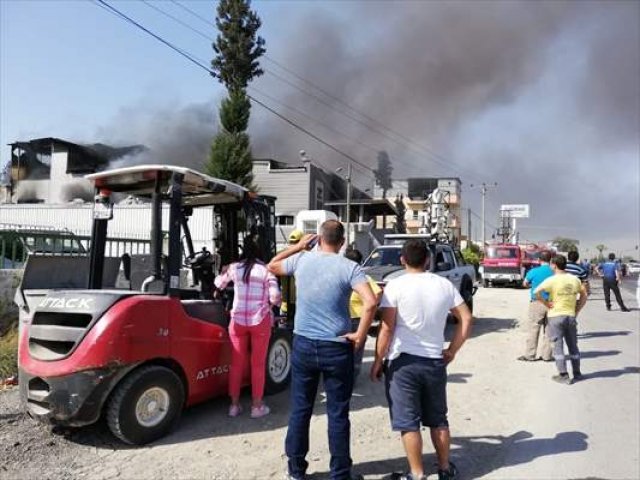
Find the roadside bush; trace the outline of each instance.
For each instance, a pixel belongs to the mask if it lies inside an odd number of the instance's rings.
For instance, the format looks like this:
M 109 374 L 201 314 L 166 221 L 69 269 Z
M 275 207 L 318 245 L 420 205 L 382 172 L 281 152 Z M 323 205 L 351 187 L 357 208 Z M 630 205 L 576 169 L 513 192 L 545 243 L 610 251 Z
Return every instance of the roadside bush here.
M 467 248 L 461 251 L 463 257 L 466 263 L 474 265 L 477 271 L 479 267 L 480 263 L 481 257 L 480 253 L 474 249 Z
M 18 335 L 18 328 L 17 323 L 14 323 L 4 335 L 0 337 L 0 380 L 10 376 L 16 374 L 18 370 L 17 363 Z

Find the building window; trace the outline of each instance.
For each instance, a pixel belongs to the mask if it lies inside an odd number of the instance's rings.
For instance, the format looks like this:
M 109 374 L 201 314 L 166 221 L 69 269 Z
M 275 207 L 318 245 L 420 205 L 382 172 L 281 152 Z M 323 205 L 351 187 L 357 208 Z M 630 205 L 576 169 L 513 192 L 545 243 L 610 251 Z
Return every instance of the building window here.
M 413 210 L 412 212 L 413 218 L 414 220 L 418 220 L 419 218 L 419 211 L 417 210 Z
M 276 217 L 276 219 L 277 225 L 282 226 L 293 226 L 294 224 L 294 216 L 290 215 L 280 215 Z
M 302 222 L 303 233 L 306 234 L 317 234 L 319 225 L 317 220 L 308 220 Z

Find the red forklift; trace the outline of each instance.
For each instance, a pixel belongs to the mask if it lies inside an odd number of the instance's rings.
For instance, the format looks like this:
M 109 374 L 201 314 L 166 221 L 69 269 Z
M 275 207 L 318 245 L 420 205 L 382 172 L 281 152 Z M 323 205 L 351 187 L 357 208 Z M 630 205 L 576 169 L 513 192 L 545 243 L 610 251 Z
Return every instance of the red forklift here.
M 213 279 L 223 266 L 237 259 L 241 251 L 241 241 L 251 235 L 270 256 L 275 255 L 274 198 L 256 196 L 238 185 L 185 168 L 162 165 L 146 165 L 105 171 L 86 177 L 96 185 L 90 253 L 82 255 L 35 255 L 28 258 L 23 281 L 16 296 L 20 309 L 19 379 L 21 399 L 26 410 L 34 419 L 54 425 L 78 427 L 94 423 L 103 416 L 115 437 L 129 444 L 145 444 L 166 435 L 176 424 L 183 408 L 226 394 L 231 360 L 231 347 L 228 334 L 230 297 L 213 297 Z M 114 214 L 112 198 L 120 194 L 134 195 L 151 203 L 150 255 L 110 257 L 106 253 L 108 225 Z M 267 360 L 266 393 L 271 394 L 284 390 L 290 382 L 292 323 L 285 318 L 276 318 Z M 213 251 L 194 249 L 188 222 L 194 208 L 213 206 L 214 226 Z M 168 233 L 162 230 L 163 204 L 168 204 Z M 250 375 L 248 364 L 243 381 L 249 385 Z M 190 272 L 191 282 L 183 280 Z

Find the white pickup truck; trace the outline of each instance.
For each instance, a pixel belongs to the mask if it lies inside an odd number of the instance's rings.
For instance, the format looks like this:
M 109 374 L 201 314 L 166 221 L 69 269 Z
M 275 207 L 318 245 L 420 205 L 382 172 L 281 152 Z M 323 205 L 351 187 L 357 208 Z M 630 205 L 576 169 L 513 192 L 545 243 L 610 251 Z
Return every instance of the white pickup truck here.
M 460 252 L 445 244 L 429 245 L 431 252 L 431 261 L 428 270 L 451 281 L 459 291 L 469 308 L 473 311 L 473 296 L 477 289 L 477 278 L 474 266 L 465 263 Z M 400 261 L 402 245 L 398 242 L 375 248 L 363 263 L 364 271 L 383 287 L 390 280 L 404 274 L 405 270 Z

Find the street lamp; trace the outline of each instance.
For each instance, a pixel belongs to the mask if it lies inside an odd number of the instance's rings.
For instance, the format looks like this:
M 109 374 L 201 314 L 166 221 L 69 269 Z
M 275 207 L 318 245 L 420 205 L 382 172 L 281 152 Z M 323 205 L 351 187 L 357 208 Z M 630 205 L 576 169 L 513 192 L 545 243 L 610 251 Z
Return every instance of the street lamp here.
M 347 242 L 347 248 L 350 244 L 350 213 L 352 189 L 351 187 L 352 179 L 352 164 L 350 161 L 347 168 L 347 174 L 345 178 L 347 190 L 346 193 L 346 219 L 345 226 Z M 343 167 L 339 167 L 334 171 L 337 173 L 343 171 Z

